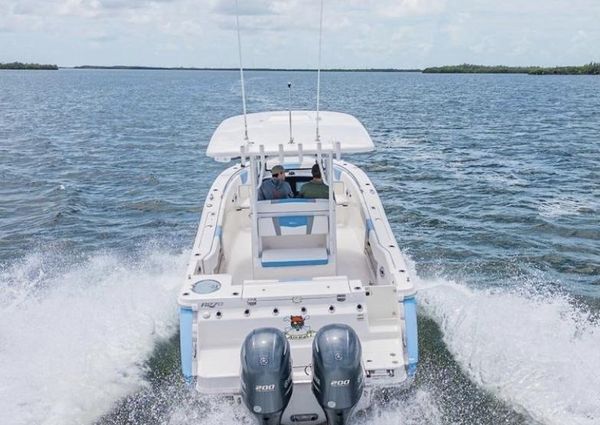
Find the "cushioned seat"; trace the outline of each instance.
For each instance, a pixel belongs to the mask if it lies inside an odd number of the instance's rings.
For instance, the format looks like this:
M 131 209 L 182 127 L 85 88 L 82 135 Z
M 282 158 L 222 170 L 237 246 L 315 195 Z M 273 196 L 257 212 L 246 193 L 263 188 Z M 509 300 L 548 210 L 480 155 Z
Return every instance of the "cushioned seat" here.
M 263 237 L 283 236 L 292 235 L 326 235 L 328 232 L 328 218 L 325 216 L 313 216 L 299 215 L 297 216 L 288 216 L 265 218 L 259 218 L 259 234 Z
M 257 232 L 259 239 L 257 258 L 261 268 L 328 265 L 329 261 L 328 253 L 329 221 L 329 205 L 328 200 L 314 199 L 290 198 L 281 200 L 257 202 Z
M 328 263 L 328 257 L 326 248 L 317 247 L 313 248 L 276 249 L 266 249 L 262 252 L 261 263 L 263 267 L 281 267 L 304 266 L 324 265 Z

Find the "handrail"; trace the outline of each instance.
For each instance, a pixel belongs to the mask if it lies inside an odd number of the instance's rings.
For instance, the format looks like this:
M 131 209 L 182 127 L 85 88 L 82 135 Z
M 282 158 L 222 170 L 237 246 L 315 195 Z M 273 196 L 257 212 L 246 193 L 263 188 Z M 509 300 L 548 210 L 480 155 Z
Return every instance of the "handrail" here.
M 361 203 L 369 221 L 371 221 L 372 225 L 370 230 L 374 230 L 373 233 L 376 240 L 388 260 L 395 268 L 391 271 L 394 275 L 398 275 L 397 269 L 398 265 L 394 259 L 394 256 L 386 244 L 382 243 L 379 233 L 374 228 L 375 221 L 372 219 L 371 212 L 364 193 L 361 191 L 360 195 Z M 355 183 L 360 190 L 361 184 L 350 170 L 343 165 L 338 163 L 337 166 L 346 171 L 346 173 Z M 386 229 L 386 233 L 395 241 L 395 238 L 391 229 Z M 352 166 L 361 172 L 367 177 L 368 181 L 372 184 L 369 178 L 359 167 Z M 387 218 L 383 210 L 383 217 L 387 223 Z M 380 207 L 383 209 L 380 198 L 379 200 Z M 389 221 L 388 226 L 389 228 Z

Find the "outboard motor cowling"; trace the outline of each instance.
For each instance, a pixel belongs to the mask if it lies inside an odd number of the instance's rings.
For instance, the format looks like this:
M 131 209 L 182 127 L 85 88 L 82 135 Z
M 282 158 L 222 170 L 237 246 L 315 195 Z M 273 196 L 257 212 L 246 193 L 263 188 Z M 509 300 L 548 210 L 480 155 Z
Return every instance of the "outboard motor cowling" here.
M 279 425 L 282 415 L 290 400 L 292 392 L 292 368 L 289 344 L 285 336 L 280 330 L 273 328 L 261 328 L 253 331 L 246 337 L 241 350 L 241 377 L 242 397 L 247 407 L 258 419 L 261 425 Z
M 316 335 L 313 344 L 313 373 L 312 390 L 318 402 L 326 414 L 328 425 L 345 425 L 350 417 L 354 408 L 362 396 L 364 384 L 363 373 L 361 362 L 361 345 L 358 337 L 352 328 L 343 324 L 331 324 L 320 329 Z

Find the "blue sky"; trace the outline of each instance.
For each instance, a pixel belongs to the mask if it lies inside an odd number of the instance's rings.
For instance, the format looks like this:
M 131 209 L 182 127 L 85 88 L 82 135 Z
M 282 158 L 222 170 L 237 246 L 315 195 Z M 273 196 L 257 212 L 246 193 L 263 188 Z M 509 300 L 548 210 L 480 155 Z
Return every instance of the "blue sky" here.
M 553 66 L 600 61 L 600 0 L 325 0 L 323 54 L 323 67 L 386 67 L 409 68 L 462 63 Z M 191 66 L 204 67 L 235 67 L 238 63 L 233 0 L 0 0 L 0 62 L 15 61 L 54 63 L 63 66 L 87 64 L 105 65 Z M 316 67 L 317 58 L 319 0 L 239 0 L 245 66 L 251 67 Z

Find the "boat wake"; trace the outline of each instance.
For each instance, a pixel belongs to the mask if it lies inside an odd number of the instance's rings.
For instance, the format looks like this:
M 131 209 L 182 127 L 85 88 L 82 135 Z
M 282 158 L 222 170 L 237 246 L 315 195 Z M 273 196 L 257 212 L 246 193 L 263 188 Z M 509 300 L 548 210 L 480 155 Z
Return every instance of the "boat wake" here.
M 141 396 L 124 408 L 129 411 L 124 416 L 125 420 L 120 420 L 124 415 L 115 414 L 101 421 L 99 425 L 119 423 L 185 425 L 193 424 L 214 425 L 256 425 L 256 420 L 243 405 L 238 405 L 222 398 L 198 394 L 195 390 L 183 386 L 180 380 L 175 380 L 164 385 L 150 396 Z M 377 402 L 365 412 L 360 412 L 353 418 L 353 423 L 357 425 L 380 425 L 417 424 L 440 425 L 444 423 L 442 413 L 437 407 L 432 392 L 425 390 L 419 390 L 405 392 L 401 397 L 381 402 Z M 131 404 L 136 405 L 133 409 Z
M 90 423 L 111 409 L 115 402 L 145 385 L 146 362 L 151 355 L 156 343 L 173 335 L 177 330 L 176 294 L 185 266 L 186 255 L 172 255 L 149 248 L 139 261 L 112 253 L 98 254 L 77 264 L 66 265 L 59 254 L 32 254 L 19 263 L 0 270 L 0 424 L 58 424 L 62 425 Z
M 114 253 L 98 254 L 70 265 L 55 255 L 32 254 L 20 262 L 0 270 L 0 423 L 21 424 L 91 424 L 120 404 L 126 415 L 138 410 L 148 412 L 161 410 L 159 422 L 171 425 L 198 422 L 209 424 L 252 424 L 254 420 L 233 409 L 225 409 L 223 400 L 199 399 L 198 394 L 184 387 L 179 379 L 161 384 L 161 388 L 153 390 L 147 378 L 149 360 L 158 344 L 173 337 L 177 333 L 176 293 L 185 268 L 186 254 L 172 254 L 160 249 L 150 248 L 136 260 Z M 421 282 L 419 300 L 423 314 L 436 322 L 454 359 L 473 382 L 534 420 L 547 424 L 595 424 L 600 420 L 600 406 L 596 391 L 600 386 L 600 325 L 565 295 L 542 295 L 508 290 L 480 290 L 445 281 Z M 381 425 L 403 423 L 444 423 L 444 407 L 438 399 L 435 379 L 426 378 L 423 385 L 356 418 L 356 422 L 365 425 Z M 153 396 L 140 396 L 129 404 L 126 397 L 145 392 Z M 147 418 L 133 423 L 155 423 Z
M 443 339 L 455 360 L 472 381 L 533 419 L 545 424 L 597 424 L 600 420 L 600 401 L 597 390 L 600 386 L 600 325 L 596 319 L 565 295 L 536 294 L 531 291 L 503 290 L 475 290 L 453 282 L 425 282 L 419 293 L 419 301 L 424 313 L 435 320 L 443 331 Z

